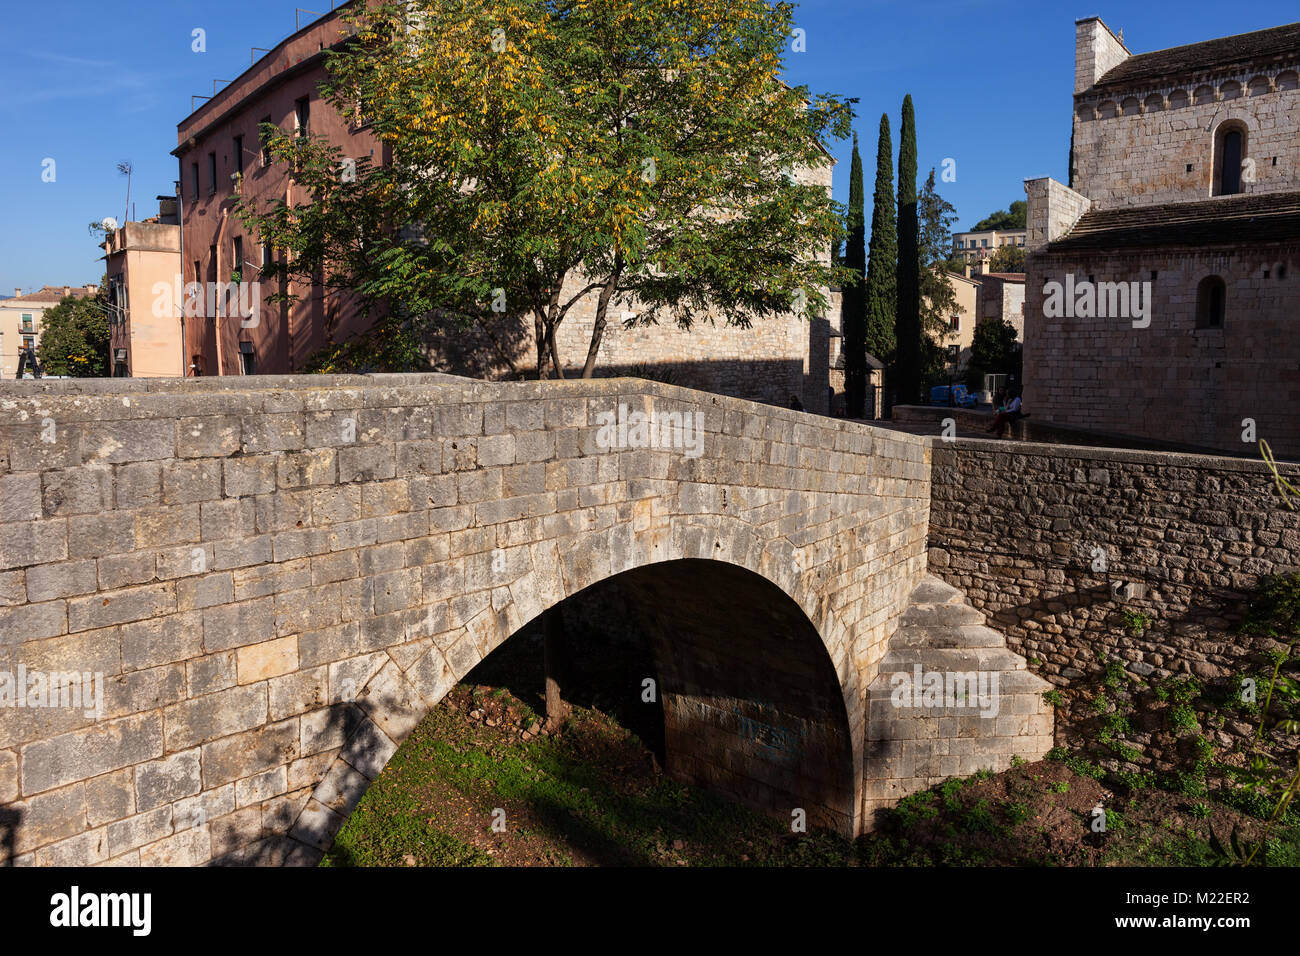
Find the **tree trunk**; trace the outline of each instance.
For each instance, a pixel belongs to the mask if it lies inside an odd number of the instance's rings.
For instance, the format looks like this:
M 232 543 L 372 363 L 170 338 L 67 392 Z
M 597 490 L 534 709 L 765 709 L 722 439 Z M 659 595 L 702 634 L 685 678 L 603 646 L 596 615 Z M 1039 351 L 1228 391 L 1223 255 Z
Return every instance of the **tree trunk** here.
M 547 360 L 546 345 L 546 329 L 543 311 L 538 307 L 534 306 L 534 321 L 535 341 L 537 353 L 537 361 L 536 374 L 539 381 L 547 378 L 546 367 Z
M 591 379 L 607 322 L 607 312 L 609 303 L 616 289 L 623 265 L 621 253 L 616 253 L 614 267 L 607 281 L 600 291 L 595 314 L 595 318 L 588 351 L 581 376 L 584 379 Z
M 546 716 L 543 729 L 551 733 L 559 731 L 570 712 L 570 707 L 561 697 L 561 682 L 564 675 L 565 652 L 565 630 L 562 610 L 558 605 L 543 612 L 545 691 Z

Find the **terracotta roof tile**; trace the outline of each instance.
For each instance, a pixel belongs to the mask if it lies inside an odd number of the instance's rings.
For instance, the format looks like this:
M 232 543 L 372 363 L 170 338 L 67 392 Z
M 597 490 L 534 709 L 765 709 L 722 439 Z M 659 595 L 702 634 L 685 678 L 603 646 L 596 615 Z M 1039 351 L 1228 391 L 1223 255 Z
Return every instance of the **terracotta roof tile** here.
M 7 305 L 26 303 L 51 302 L 56 304 L 64 298 L 64 286 L 53 287 L 46 285 L 37 291 L 7 298 L 2 301 Z M 96 294 L 97 288 L 92 286 L 78 287 L 70 287 L 70 293 L 75 299 Z

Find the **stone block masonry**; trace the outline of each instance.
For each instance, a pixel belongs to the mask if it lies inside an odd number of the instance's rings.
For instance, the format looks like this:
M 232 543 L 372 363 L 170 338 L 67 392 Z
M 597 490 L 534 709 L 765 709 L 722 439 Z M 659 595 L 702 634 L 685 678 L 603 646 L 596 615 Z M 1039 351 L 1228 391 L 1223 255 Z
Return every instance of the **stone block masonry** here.
M 5 382 L 0 402 L 0 673 L 94 671 L 104 676 L 103 710 L 0 707 L 0 846 L 19 864 L 312 863 L 421 715 L 510 634 L 560 600 L 620 574 L 662 624 L 656 638 L 673 772 L 784 816 L 802 807 L 810 819 L 855 834 L 864 823 L 866 691 L 924 568 L 931 469 L 929 440 L 666 385 L 633 380 L 490 384 L 442 375 Z M 594 423 L 621 403 L 638 410 L 698 415 L 704 431 L 703 455 L 691 458 L 673 446 L 600 448 Z M 730 581 L 751 607 L 748 628 L 703 627 L 682 609 L 709 601 L 697 589 Z M 791 623 L 765 633 L 763 619 Z
M 1100 671 L 1101 654 L 1120 659 L 1132 673 L 1157 677 L 1187 673 L 1204 679 L 1230 676 L 1259 645 L 1232 630 L 1261 576 L 1300 568 L 1300 511 L 1285 507 L 1263 462 L 1172 453 L 960 440 L 934 444 L 928 563 L 933 572 L 961 590 L 1039 674 L 1061 687 Z M 1138 636 L 1124 628 L 1124 610 L 1144 613 L 1153 623 Z M 1294 485 L 1300 480 L 1300 466 L 1284 465 L 1283 472 Z M 1116 590 L 1133 584 L 1127 598 Z

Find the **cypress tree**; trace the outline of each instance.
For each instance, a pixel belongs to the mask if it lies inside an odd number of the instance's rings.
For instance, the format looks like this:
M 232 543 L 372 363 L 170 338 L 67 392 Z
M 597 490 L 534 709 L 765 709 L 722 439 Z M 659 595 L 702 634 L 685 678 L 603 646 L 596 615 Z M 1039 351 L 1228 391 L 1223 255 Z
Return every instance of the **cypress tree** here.
M 884 362 L 891 362 L 894 356 L 897 285 L 896 267 L 898 254 L 893 177 L 892 138 L 887 114 L 882 114 L 880 122 L 869 256 L 867 266 L 866 289 L 865 350 Z
M 847 217 L 848 234 L 844 265 L 853 272 L 852 280 L 845 286 L 842 296 L 842 317 L 843 350 L 845 361 L 846 415 L 851 418 L 863 418 L 866 380 L 864 302 L 864 271 L 866 256 L 865 241 L 863 172 L 856 131 L 854 135 L 850 181 L 849 205 Z
M 921 383 L 922 350 L 920 317 L 919 230 L 916 179 L 917 165 L 915 118 L 910 93 L 903 101 L 900 139 L 898 199 L 898 286 L 895 328 L 897 337 L 896 366 L 896 398 L 899 403 L 908 404 L 918 402 Z

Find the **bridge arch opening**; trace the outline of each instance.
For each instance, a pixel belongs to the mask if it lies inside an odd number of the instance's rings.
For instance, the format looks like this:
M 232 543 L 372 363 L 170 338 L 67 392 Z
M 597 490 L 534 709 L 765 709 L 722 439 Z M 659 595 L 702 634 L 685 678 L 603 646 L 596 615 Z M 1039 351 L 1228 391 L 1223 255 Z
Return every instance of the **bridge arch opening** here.
M 796 601 L 764 576 L 728 562 L 700 559 L 675 559 L 645 565 L 599 580 L 556 604 L 572 642 L 565 690 L 581 705 L 598 704 L 636 732 L 672 778 L 726 797 L 789 823 L 795 820 L 854 836 L 861 789 L 845 692 L 820 633 Z M 499 627 L 499 638 L 477 666 L 442 695 L 486 672 L 500 674 L 502 656 L 531 659 L 522 684 L 508 688 L 540 713 L 543 707 L 541 616 L 512 631 Z M 339 828 L 362 796 L 356 792 L 344 807 L 334 803 Z M 604 666 L 600 655 L 618 655 L 617 666 Z M 572 680 L 581 669 L 586 680 Z

